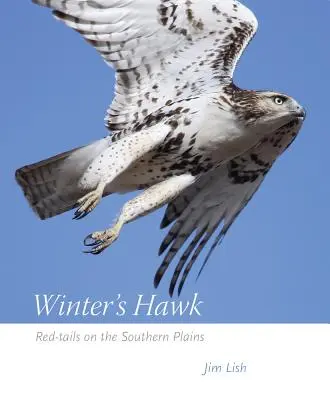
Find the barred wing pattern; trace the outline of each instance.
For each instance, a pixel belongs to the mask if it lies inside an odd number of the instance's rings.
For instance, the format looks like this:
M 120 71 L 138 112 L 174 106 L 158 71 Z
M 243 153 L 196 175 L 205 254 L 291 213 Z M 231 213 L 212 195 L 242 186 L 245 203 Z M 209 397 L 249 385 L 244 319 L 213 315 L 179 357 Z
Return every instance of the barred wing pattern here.
M 157 288 L 168 267 L 180 250 L 184 249 L 174 272 L 170 285 L 170 295 L 172 296 L 181 274 L 181 280 L 178 287 L 179 294 L 194 263 L 215 232 L 219 229 L 219 233 L 215 238 L 214 242 L 209 251 L 198 275 L 199 276 L 217 245 L 220 244 L 225 235 L 237 217 L 258 189 L 275 161 L 291 144 L 301 128 L 302 122 L 297 119 L 277 131 L 273 134 L 265 137 L 259 144 L 242 155 L 222 165 L 205 175 L 194 185 L 186 190 L 172 202 L 168 206 L 163 219 L 161 227 L 163 228 L 175 222 L 161 244 L 159 253 L 163 254 L 167 250 L 165 257 L 155 276 L 154 284 Z M 184 248 L 185 244 L 191 235 L 193 235 L 191 242 Z
M 114 133 L 126 134 L 134 123 L 140 122 L 148 115 L 162 107 L 169 101 L 184 99 L 207 92 L 219 92 L 224 83 L 231 82 L 233 71 L 241 54 L 257 30 L 257 22 L 253 13 L 236 0 L 85 0 L 32 0 L 38 4 L 53 9 L 55 17 L 80 33 L 91 44 L 97 49 L 106 62 L 116 70 L 116 80 L 115 97 L 107 113 L 106 126 Z

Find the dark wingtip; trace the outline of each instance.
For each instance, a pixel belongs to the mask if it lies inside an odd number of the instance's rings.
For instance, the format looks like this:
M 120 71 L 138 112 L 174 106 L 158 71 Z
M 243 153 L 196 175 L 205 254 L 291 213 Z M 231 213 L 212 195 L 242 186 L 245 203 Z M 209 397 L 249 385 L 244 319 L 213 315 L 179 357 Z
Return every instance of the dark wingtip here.
M 178 290 L 178 296 L 180 296 L 184 285 L 185 280 L 182 279 L 179 285 Z
M 168 247 L 168 244 L 165 243 L 165 241 L 163 241 L 160 246 L 158 251 L 158 255 L 161 256 Z
M 195 281 L 196 282 L 198 281 L 204 269 L 206 264 L 205 261 L 204 262 L 197 275 Z
M 158 269 L 156 272 L 154 279 L 154 287 L 157 288 L 165 273 L 168 267 L 167 263 L 166 265 L 162 264 Z
M 159 272 L 159 270 L 158 270 L 155 275 L 154 280 L 154 288 L 157 289 L 160 283 L 162 277 Z
M 172 282 L 169 288 L 169 296 L 172 298 L 173 297 L 175 285 L 173 287 Z
M 178 279 L 181 271 L 182 270 L 178 271 L 176 270 L 174 273 L 171 281 L 170 284 L 169 292 L 172 298 Z
M 163 229 L 169 226 L 171 222 L 167 217 L 166 215 L 165 215 L 162 220 L 160 225 L 160 229 Z

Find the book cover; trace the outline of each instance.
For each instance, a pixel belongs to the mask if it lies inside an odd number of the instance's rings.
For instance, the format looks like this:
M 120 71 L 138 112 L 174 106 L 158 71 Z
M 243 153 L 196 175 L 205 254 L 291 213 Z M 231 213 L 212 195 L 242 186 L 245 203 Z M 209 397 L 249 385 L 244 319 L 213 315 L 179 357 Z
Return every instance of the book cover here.
M 328 49 L 330 3 L 244 0 L 242 4 L 234 0 L 105 0 L 89 1 L 29 0 L 2 5 L 5 17 L 2 23 L 2 189 L 1 338 L 5 383 L 1 390 L 9 400 L 27 394 L 41 400 L 52 387 L 49 399 L 70 396 L 108 398 L 113 394 L 122 399 L 132 396 L 148 399 L 176 394 L 196 398 L 221 395 L 231 398 L 328 398 L 326 386 L 330 310 L 328 236 L 330 190 L 326 175 L 329 139 L 327 132 L 329 54 Z M 16 351 L 23 360 L 11 359 Z M 55 380 L 59 370 L 63 384 Z

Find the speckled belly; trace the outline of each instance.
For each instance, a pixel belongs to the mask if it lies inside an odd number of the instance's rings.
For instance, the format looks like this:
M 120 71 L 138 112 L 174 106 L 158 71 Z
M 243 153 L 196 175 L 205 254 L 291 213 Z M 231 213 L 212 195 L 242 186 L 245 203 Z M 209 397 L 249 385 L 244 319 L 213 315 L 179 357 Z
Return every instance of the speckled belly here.
M 195 176 L 210 170 L 215 164 L 211 157 L 200 153 L 197 150 L 185 152 L 177 152 L 173 151 L 165 153 L 160 149 L 159 150 L 148 154 L 139 160 L 130 168 L 118 177 L 113 183 L 113 187 L 112 191 L 116 191 L 138 189 L 142 189 L 163 181 L 171 177 L 189 173 Z

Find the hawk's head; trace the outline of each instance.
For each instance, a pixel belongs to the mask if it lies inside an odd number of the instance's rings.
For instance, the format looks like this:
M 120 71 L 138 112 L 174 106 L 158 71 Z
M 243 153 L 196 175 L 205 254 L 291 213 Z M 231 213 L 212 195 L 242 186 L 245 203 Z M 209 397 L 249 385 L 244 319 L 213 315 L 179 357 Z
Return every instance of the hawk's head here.
M 237 91 L 233 94 L 234 106 L 235 111 L 239 118 L 245 125 L 263 130 L 276 130 L 285 125 L 293 120 L 298 119 L 304 120 L 306 115 L 304 108 L 294 99 L 286 95 L 280 93 L 268 91 L 256 91 L 240 90 L 242 91 Z

